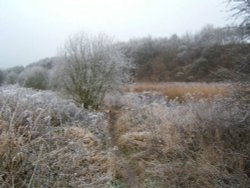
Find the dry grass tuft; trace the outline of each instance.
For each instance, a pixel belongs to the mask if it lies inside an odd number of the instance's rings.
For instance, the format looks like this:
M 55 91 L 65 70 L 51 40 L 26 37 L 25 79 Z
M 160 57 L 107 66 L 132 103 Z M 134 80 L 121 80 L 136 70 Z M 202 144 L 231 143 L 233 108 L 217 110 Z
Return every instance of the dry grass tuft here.
M 125 150 L 130 151 L 128 150 L 136 151 L 146 149 L 151 142 L 152 137 L 152 133 L 150 132 L 130 132 L 120 136 L 118 140 L 118 146 L 123 150 Z

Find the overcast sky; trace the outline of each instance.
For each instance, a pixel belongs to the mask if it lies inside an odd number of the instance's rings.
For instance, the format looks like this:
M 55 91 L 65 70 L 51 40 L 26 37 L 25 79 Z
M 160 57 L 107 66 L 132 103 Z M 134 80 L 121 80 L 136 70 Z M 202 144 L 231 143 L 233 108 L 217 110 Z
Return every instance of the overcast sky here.
M 101 32 L 112 36 L 118 41 L 125 41 L 134 38 L 144 37 L 150 35 L 153 37 L 167 37 L 175 33 L 181 35 L 188 31 L 192 33 L 197 31 L 207 24 L 212 24 L 215 26 L 225 26 L 228 22 L 228 13 L 226 13 L 226 6 L 223 0 L 0 0 L 0 68 L 5 68 L 17 65 L 25 65 L 43 58 L 56 55 L 59 48 L 69 36 L 82 31 L 95 34 Z

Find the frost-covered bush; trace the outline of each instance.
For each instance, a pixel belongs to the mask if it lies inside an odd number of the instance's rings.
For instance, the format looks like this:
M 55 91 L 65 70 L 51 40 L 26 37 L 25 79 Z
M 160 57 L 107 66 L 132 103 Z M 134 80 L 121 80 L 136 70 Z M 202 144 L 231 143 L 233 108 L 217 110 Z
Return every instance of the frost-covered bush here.
M 55 62 L 53 67 L 48 71 L 48 87 L 50 90 L 62 92 L 64 84 L 63 85 L 64 75 L 64 67 L 63 58 L 59 58 L 59 57 L 53 62 Z
M 6 70 L 8 72 L 14 72 L 19 75 L 25 68 L 23 67 L 25 66 L 15 66 Z
M 4 77 L 4 73 L 1 69 L 0 72 L 0 86 L 4 83 L 5 75 Z
M 12 71 L 10 72 L 6 75 L 6 79 L 5 80 L 6 84 L 15 84 L 17 82 L 18 74 L 16 72 Z
M 106 92 L 117 88 L 121 84 L 128 81 L 129 75 L 130 64 L 116 47 L 108 36 L 104 35 L 99 35 L 96 37 L 90 37 L 85 34 L 80 34 L 68 40 L 62 52 L 64 64 L 63 77 L 62 83 L 65 90 L 77 103 L 82 104 L 87 108 L 98 109 L 103 102 L 104 97 Z
M 207 73 L 209 67 L 209 63 L 208 60 L 202 57 L 197 59 L 193 62 L 191 70 L 191 72 L 195 74 L 197 76 L 201 76 L 205 74 L 206 74 L 206 71 Z
M 29 88 L 40 89 L 45 89 L 47 88 L 48 80 L 48 74 L 46 69 L 38 66 L 34 67 L 27 68 L 19 75 L 18 79 L 18 83 L 22 86 Z
M 104 187 L 110 179 L 107 172 L 108 161 L 106 152 L 102 150 L 102 142 L 96 129 L 100 123 L 103 128 L 105 122 L 101 113 L 94 113 L 82 108 L 78 108 L 72 101 L 62 99 L 52 92 L 46 91 L 36 91 L 29 89 L 15 86 L 4 86 L 0 88 L 0 183 L 1 187 L 90 187 Z
M 21 73 L 22 72 L 24 71 L 24 67 L 22 66 L 16 66 L 5 70 L 4 73 L 5 71 L 5 83 L 8 84 L 16 84 L 18 80 L 18 78 Z
M 53 126 L 61 126 L 63 123 L 68 125 L 72 122 L 79 122 L 81 126 L 92 127 L 96 122 L 98 117 L 102 117 L 101 113 L 94 113 L 82 108 L 76 106 L 73 101 L 64 99 L 60 97 L 55 93 L 51 91 L 36 91 L 31 89 L 19 87 L 15 85 L 13 86 L 7 86 L 0 89 L 1 104 L 2 108 L 14 106 L 18 102 L 23 108 L 23 112 L 28 110 L 30 113 L 34 113 L 38 109 L 44 111 L 43 114 L 44 118 L 50 120 Z M 4 111 L 1 115 L 5 114 L 4 117 L 8 115 L 8 111 Z

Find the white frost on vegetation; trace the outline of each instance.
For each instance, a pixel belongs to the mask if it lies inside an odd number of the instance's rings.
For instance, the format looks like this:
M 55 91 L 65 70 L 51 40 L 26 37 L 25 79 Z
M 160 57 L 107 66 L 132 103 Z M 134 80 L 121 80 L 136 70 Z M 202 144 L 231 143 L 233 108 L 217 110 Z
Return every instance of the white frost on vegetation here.
M 1 100 L 0 102 L 2 110 L 0 111 L 3 115 L 7 113 L 3 111 L 9 106 L 9 108 L 14 108 L 18 107 L 24 110 L 17 113 L 23 113 L 23 115 L 29 111 L 30 113 L 34 113 L 38 111 L 44 111 L 43 114 L 46 114 L 43 120 L 55 119 L 58 124 L 56 125 L 58 126 L 63 123 L 65 124 L 76 123 L 80 126 L 89 127 L 93 126 L 99 121 L 103 118 L 103 114 L 99 112 L 93 112 L 83 108 L 76 106 L 72 100 L 64 99 L 56 94 L 55 92 L 49 91 L 38 91 L 26 88 L 23 88 L 16 85 L 12 85 L 10 86 L 6 86 L 0 87 L 0 96 Z

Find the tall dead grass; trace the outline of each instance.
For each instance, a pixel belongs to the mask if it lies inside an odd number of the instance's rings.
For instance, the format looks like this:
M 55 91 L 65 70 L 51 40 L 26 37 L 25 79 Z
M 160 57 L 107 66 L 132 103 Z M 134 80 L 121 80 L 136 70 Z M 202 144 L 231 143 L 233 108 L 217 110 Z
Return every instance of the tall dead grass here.
M 103 144 L 100 140 L 99 134 L 93 133 L 86 123 L 96 128 L 95 124 L 101 123 L 96 121 L 98 114 L 88 113 L 83 110 L 69 104 L 53 95 L 53 99 L 48 99 L 48 95 L 52 97 L 50 93 L 40 93 L 20 88 L 7 88 L 0 93 L 0 188 L 18 187 L 22 188 L 41 187 L 105 187 L 112 178 L 108 175 L 109 167 L 109 162 L 107 153 L 103 148 Z M 49 103 L 45 102 L 48 100 L 53 100 Z M 101 124 L 105 127 L 105 122 Z M 64 108 L 64 112 L 60 111 Z
M 166 101 L 162 96 L 149 93 L 143 94 L 130 93 L 112 101 L 117 105 L 110 106 L 109 117 L 93 112 L 89 112 L 79 108 L 68 102 L 56 97 L 51 93 L 41 93 L 20 88 L 0 90 L 0 188 L 17 187 L 74 187 L 93 188 L 98 187 L 111 188 L 118 187 L 122 188 L 131 187 L 139 188 L 192 187 L 233 187 L 247 188 L 250 184 L 250 151 L 249 104 L 244 101 L 244 105 L 237 100 L 230 98 L 217 98 L 212 100 L 189 98 L 184 104 L 176 100 Z
M 240 187 L 244 188 L 250 186 L 250 140 L 249 121 L 242 122 L 246 113 L 238 106 L 229 99 L 218 99 L 213 101 L 205 100 L 198 101 L 194 100 L 187 101 L 186 105 L 169 106 L 153 103 L 146 106 L 138 106 L 128 110 L 128 108 L 118 113 L 119 117 L 116 122 L 114 128 L 116 144 L 122 155 L 120 155 L 127 163 L 137 176 L 142 187 L 219 187 Z
M 124 88 L 125 91 L 138 92 L 143 92 L 148 91 L 153 92 L 157 92 L 168 97 L 168 99 L 177 99 L 181 101 L 185 100 L 187 96 L 188 95 L 197 98 L 195 99 L 206 98 L 212 98 L 215 96 L 229 96 L 232 92 L 232 88 L 230 84 L 220 83 L 191 83 L 177 82 L 155 83 L 148 83 L 144 82 L 146 83 L 137 83 L 131 86 L 128 86 Z

